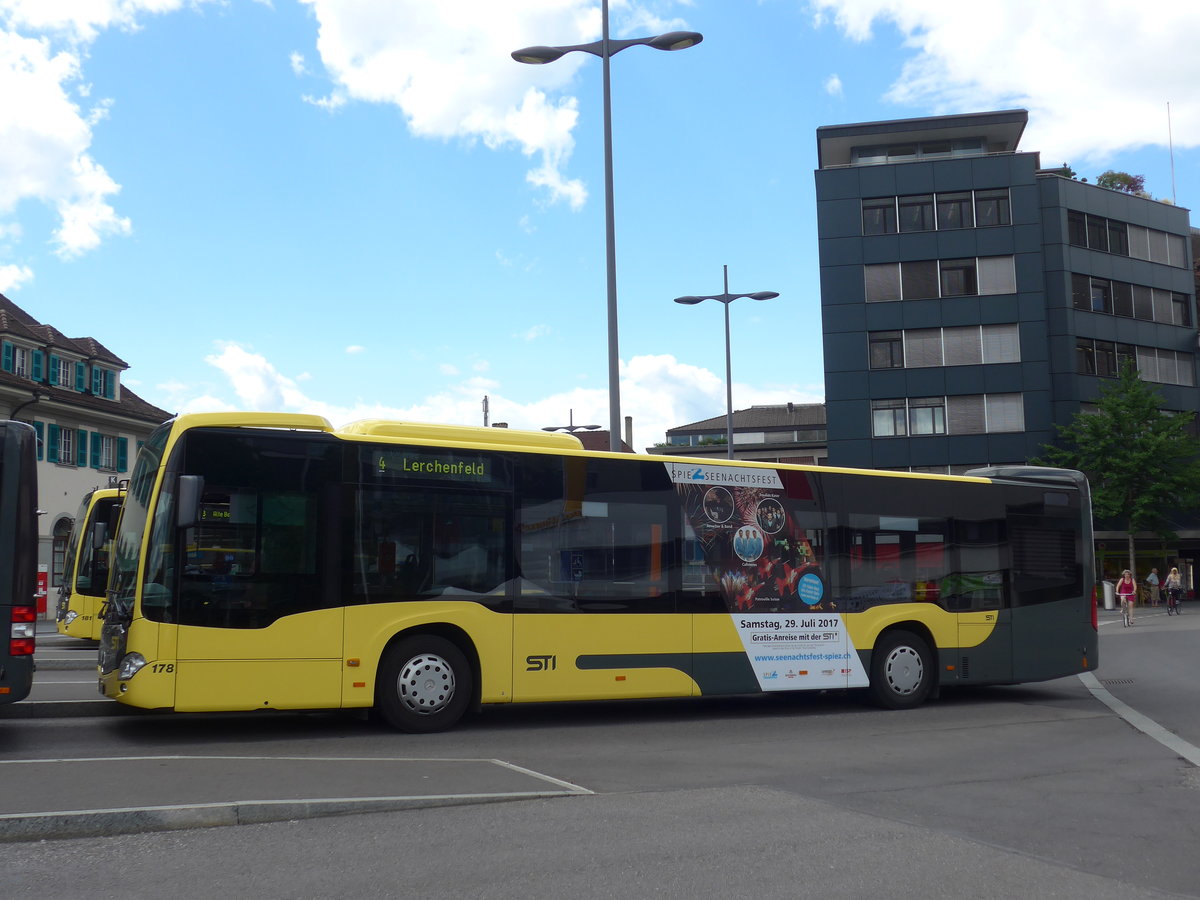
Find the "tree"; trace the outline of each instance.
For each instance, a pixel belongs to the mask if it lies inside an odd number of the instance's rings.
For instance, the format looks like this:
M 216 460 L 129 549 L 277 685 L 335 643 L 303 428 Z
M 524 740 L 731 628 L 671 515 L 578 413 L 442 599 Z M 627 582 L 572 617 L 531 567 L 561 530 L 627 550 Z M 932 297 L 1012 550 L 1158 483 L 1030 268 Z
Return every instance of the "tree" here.
M 1060 168 L 1047 170 L 1051 173 L 1060 175 L 1062 177 L 1074 179 L 1077 178 L 1077 174 L 1065 161 Z
M 1056 444 L 1044 446 L 1044 457 L 1034 463 L 1078 469 L 1087 476 L 1091 485 L 1094 518 L 1113 522 L 1128 534 L 1129 568 L 1134 572 L 1134 532 L 1153 531 L 1165 538 L 1173 537 L 1166 517 L 1169 512 L 1196 506 L 1200 481 L 1200 443 L 1188 432 L 1193 413 L 1169 415 L 1160 410 L 1162 399 L 1156 390 L 1141 380 L 1132 364 L 1126 361 L 1115 383 L 1102 385 L 1096 412 L 1079 412 L 1068 426 L 1057 426 Z
M 1130 175 L 1129 173 L 1107 170 L 1096 177 L 1096 185 L 1103 187 L 1131 194 L 1139 194 L 1144 193 L 1144 175 Z

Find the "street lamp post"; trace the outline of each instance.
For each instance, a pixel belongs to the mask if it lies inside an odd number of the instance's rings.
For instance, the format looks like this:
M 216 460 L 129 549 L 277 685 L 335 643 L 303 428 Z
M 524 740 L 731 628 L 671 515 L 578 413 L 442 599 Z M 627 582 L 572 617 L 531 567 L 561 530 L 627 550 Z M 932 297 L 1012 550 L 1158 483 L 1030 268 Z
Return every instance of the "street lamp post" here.
M 734 300 L 741 298 L 747 298 L 760 301 L 776 298 L 779 294 L 773 291 L 764 291 L 749 293 L 730 294 L 728 284 L 728 266 L 724 265 L 724 291 L 720 295 L 686 296 L 675 298 L 674 302 L 687 305 L 694 305 L 709 299 L 720 301 L 724 306 L 727 406 L 726 425 L 727 455 L 730 460 L 734 458 L 731 360 L 729 304 Z
M 615 246 L 611 118 L 610 57 L 628 47 L 642 45 L 665 51 L 684 50 L 701 42 L 703 35 L 693 32 L 672 32 L 652 37 L 620 40 L 609 40 L 608 0 L 602 0 L 602 40 L 587 44 L 552 47 L 536 46 L 514 51 L 511 55 L 517 62 L 539 65 L 553 62 L 567 53 L 577 51 L 591 54 L 602 59 L 605 187 L 609 397 L 610 417 L 610 450 L 621 451 L 621 432 Z

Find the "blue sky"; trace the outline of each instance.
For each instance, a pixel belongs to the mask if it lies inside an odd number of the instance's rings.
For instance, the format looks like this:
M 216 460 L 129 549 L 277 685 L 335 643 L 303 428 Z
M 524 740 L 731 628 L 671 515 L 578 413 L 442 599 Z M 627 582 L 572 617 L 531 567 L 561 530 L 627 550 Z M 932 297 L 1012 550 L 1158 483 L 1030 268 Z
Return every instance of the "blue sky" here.
M 491 420 L 524 427 L 609 423 L 600 61 L 577 53 L 542 68 L 515 64 L 507 54 L 530 44 L 580 44 L 600 37 L 597 0 L 0 0 L 0 290 L 37 318 L 73 336 L 94 336 L 130 364 L 124 383 L 166 410 L 263 409 L 321 413 L 338 424 L 367 416 L 481 425 L 486 394 Z M 639 450 L 663 439 L 665 428 L 724 414 L 724 334 L 721 304 L 674 305 L 678 295 L 720 293 L 726 264 L 732 292 L 778 291 L 776 300 L 731 305 L 734 406 L 823 399 L 813 175 L 817 126 L 1013 107 L 1031 110 L 1021 149 L 1041 151 L 1045 167 L 1067 162 L 1089 180 L 1109 167 L 1144 175 L 1151 194 L 1192 209 L 1200 200 L 1199 4 L 916 0 L 611 0 L 612 35 L 631 38 L 686 28 L 705 34 L 699 46 L 671 54 L 635 46 L 612 60 L 616 233 L 622 404 Z

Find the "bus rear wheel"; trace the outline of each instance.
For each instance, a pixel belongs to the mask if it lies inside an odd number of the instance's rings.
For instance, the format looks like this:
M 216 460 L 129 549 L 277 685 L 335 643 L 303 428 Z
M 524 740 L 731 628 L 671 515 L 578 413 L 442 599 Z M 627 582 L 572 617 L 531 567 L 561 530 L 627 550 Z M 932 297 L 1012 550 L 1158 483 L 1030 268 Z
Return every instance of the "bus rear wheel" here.
M 376 688 L 376 705 L 379 713 L 388 724 L 401 731 L 412 733 L 430 733 L 450 729 L 461 719 L 468 707 L 472 693 L 472 672 L 465 654 L 452 642 L 436 635 L 417 635 L 400 640 L 387 650 L 381 662 Z
M 904 709 L 916 707 L 926 700 L 932 690 L 935 673 L 933 658 L 927 642 L 917 635 L 907 631 L 897 630 L 884 634 L 875 646 L 872 656 L 869 690 L 872 698 L 878 705 L 890 709 Z

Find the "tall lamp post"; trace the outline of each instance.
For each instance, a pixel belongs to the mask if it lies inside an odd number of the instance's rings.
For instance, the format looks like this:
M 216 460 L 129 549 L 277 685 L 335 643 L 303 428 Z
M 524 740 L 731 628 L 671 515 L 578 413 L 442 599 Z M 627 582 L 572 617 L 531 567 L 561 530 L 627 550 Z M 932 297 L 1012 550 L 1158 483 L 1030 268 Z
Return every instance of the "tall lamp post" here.
M 724 265 L 724 291 L 721 295 L 687 296 L 675 298 L 674 302 L 686 305 L 694 305 L 706 300 L 716 300 L 724 304 L 726 367 L 727 407 L 726 423 L 727 455 L 730 460 L 734 458 L 731 360 L 729 304 L 735 299 L 746 298 L 760 301 L 776 298 L 779 294 L 773 291 L 764 291 L 749 293 L 730 294 L 728 286 L 728 266 Z
M 609 40 L 608 0 L 602 0 L 602 40 L 587 44 L 552 47 L 534 46 L 515 51 L 510 55 L 518 62 L 537 65 L 551 63 L 568 53 L 577 51 L 591 54 L 602 59 L 606 232 L 609 396 L 610 418 L 610 450 L 621 451 L 621 426 L 619 384 L 619 370 L 613 186 L 610 73 L 610 57 L 628 47 L 642 45 L 665 51 L 686 49 L 703 41 L 702 34 L 691 32 L 672 32 L 652 37 L 620 40 Z

